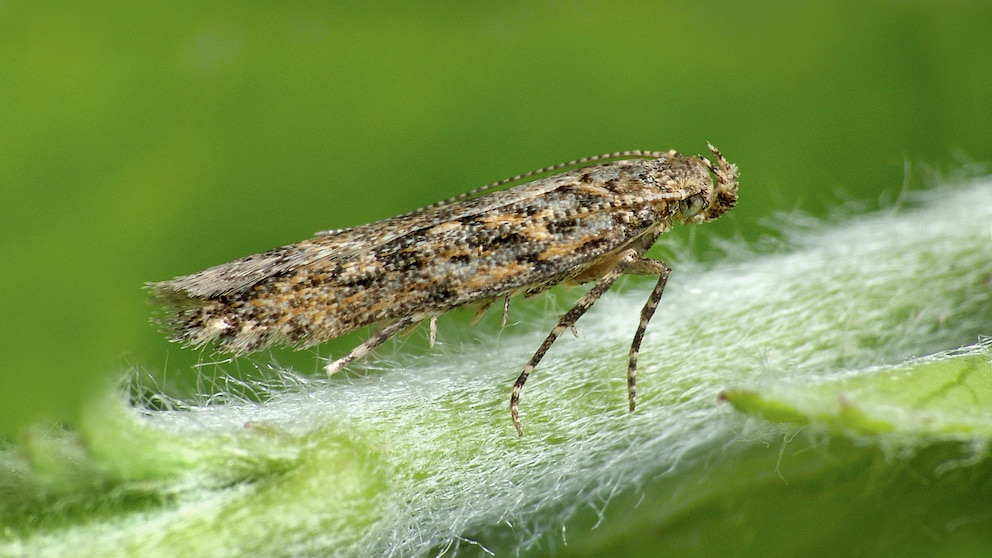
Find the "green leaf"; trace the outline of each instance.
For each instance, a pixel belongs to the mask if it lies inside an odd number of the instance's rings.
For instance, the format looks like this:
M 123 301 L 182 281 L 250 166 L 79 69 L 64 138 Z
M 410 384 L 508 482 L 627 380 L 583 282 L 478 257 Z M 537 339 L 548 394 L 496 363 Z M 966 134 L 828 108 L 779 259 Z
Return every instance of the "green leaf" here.
M 775 386 L 758 389 L 734 388 L 725 391 L 723 397 L 740 411 L 760 416 L 771 421 L 827 426 L 837 431 L 859 434 L 896 434 L 927 439 L 992 438 L 992 344 L 987 342 L 966 351 L 939 355 L 901 365 L 872 369 L 839 378 L 828 378 L 818 382 Z

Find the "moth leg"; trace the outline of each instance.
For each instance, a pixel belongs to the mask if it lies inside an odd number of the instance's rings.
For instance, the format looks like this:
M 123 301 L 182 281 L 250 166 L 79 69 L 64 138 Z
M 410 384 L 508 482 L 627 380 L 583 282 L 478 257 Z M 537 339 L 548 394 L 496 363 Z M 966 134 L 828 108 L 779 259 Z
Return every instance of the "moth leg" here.
M 434 315 L 430 317 L 429 328 L 429 346 L 432 350 L 435 345 L 437 334 L 437 326 L 438 316 Z
M 352 362 L 363 357 L 395 335 L 420 320 L 419 318 L 408 316 L 391 323 L 386 326 L 371 336 L 364 342 L 353 349 L 349 353 L 342 357 L 329 363 L 325 367 L 325 371 L 329 377 Z
M 510 407 L 512 421 L 519 435 L 524 434 L 520 420 L 518 409 L 520 393 L 529 375 L 535 368 L 552 345 L 563 332 L 571 328 L 574 324 L 611 286 L 630 264 L 638 260 L 639 255 L 634 249 L 623 252 L 616 265 L 601 277 L 597 283 L 579 299 L 577 303 L 561 318 L 528 362 L 514 384 L 511 394 Z
M 495 299 L 489 299 L 480 305 L 473 316 L 470 321 L 470 325 L 475 325 L 492 305 Z M 507 322 L 511 293 L 509 293 L 504 296 L 503 307 L 501 322 L 501 328 L 505 328 Z
M 641 258 L 631 264 L 626 270 L 626 274 L 649 275 L 658 275 L 658 280 L 641 311 L 639 323 L 633 339 L 630 351 L 627 378 L 628 387 L 629 409 L 632 413 L 635 408 L 637 359 L 641 344 L 648 324 L 655 312 L 659 303 L 672 269 L 661 261 Z

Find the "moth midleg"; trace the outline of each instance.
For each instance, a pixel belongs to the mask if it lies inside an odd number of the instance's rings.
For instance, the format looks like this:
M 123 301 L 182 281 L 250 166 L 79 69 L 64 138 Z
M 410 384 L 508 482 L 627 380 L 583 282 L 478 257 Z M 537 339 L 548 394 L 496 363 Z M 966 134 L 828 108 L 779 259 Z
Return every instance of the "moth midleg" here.
M 484 302 L 480 304 L 470 321 L 470 325 L 473 325 L 477 323 L 496 300 L 495 298 L 484 301 Z M 503 298 L 501 324 L 501 328 L 505 328 L 507 322 L 510 303 L 510 300 L 513 294 L 512 292 L 505 294 Z
M 518 409 L 520 393 L 529 375 L 536 367 L 546 353 L 561 334 L 572 327 L 577 320 L 605 293 L 630 264 L 638 260 L 640 255 L 635 249 L 627 249 L 616 261 L 616 265 L 607 272 L 601 278 L 590 290 L 586 292 L 570 310 L 560 318 L 558 322 L 528 362 L 514 384 L 511 394 L 510 407 L 512 421 L 519 435 L 523 435 Z
M 661 261 L 641 258 L 631 264 L 626 270 L 625 274 L 648 275 L 658 275 L 658 281 L 653 289 L 640 313 L 640 319 L 630 349 L 627 378 L 628 386 L 629 410 L 635 411 L 637 358 L 647 326 L 655 312 L 659 303 L 671 272 L 671 268 Z
M 399 319 L 387 325 L 371 336 L 364 342 L 353 349 L 349 353 L 342 357 L 329 363 L 325 367 L 326 374 L 330 376 L 352 362 L 365 356 L 377 347 L 408 327 L 422 320 L 423 316 L 408 316 Z

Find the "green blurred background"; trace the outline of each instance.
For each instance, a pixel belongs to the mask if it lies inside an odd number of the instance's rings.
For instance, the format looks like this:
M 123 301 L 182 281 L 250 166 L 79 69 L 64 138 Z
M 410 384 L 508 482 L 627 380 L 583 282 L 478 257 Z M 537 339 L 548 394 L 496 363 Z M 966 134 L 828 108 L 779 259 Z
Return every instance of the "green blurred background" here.
M 767 233 L 762 219 L 795 208 L 821 216 L 852 199 L 871 207 L 893 201 L 905 187 L 923 188 L 928 167 L 947 172 L 992 156 L 992 2 L 855 1 L 791 2 L 738 2 L 278 3 L 0 2 L 0 324 L 0 434 L 12 435 L 39 419 L 73 420 L 87 394 L 134 365 L 182 385 L 202 354 L 168 344 L 150 323 L 143 285 L 309 237 L 315 231 L 382 219 L 520 172 L 582 156 L 636 148 L 702 153 L 709 139 L 743 169 L 741 204 L 729 217 L 697 234 L 756 239 Z M 316 353 L 308 353 L 309 370 L 317 370 Z

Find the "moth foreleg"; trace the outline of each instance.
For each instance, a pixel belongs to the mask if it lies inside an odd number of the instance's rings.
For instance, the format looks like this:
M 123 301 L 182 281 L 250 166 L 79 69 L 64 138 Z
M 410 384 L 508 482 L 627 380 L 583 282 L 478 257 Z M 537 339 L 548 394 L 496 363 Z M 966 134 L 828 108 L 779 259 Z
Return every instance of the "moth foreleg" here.
M 658 281 L 641 310 L 639 323 L 634 336 L 630 351 L 627 378 L 628 387 L 629 411 L 635 410 L 637 360 L 640 346 L 646 331 L 647 326 L 655 312 L 659 303 L 666 285 L 671 269 L 663 262 L 644 258 L 640 258 L 629 266 L 626 271 L 627 274 L 649 275 L 658 275 Z
M 622 253 L 615 266 L 602 276 L 596 284 L 580 298 L 576 304 L 565 314 L 561 318 L 528 362 L 514 384 L 511 394 L 510 406 L 512 421 L 519 435 L 523 436 L 523 430 L 519 418 L 518 405 L 521 391 L 529 375 L 536 367 L 546 353 L 561 334 L 565 331 L 571 329 L 574 324 L 611 286 L 632 262 L 638 261 L 639 255 L 637 251 L 631 249 Z

